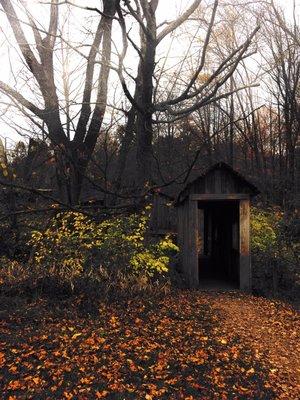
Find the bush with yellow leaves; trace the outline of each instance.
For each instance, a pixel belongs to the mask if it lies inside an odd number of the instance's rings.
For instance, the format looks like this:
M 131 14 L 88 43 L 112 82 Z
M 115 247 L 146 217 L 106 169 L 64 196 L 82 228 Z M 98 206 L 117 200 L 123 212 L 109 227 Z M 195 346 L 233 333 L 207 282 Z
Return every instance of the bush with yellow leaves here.
M 117 274 L 121 271 L 124 274 L 143 275 L 149 278 L 157 274 L 163 274 L 168 272 L 171 258 L 178 250 L 177 246 L 173 243 L 171 237 L 167 236 L 158 241 L 154 242 L 147 238 L 147 228 L 149 217 L 149 208 L 139 215 L 135 214 L 128 216 L 116 217 L 99 222 L 94 221 L 84 214 L 77 212 L 58 213 L 44 232 L 36 231 L 32 233 L 31 243 L 34 249 L 33 262 L 35 267 L 41 272 L 52 275 L 58 275 L 65 279 L 71 280 L 85 273 L 91 274 L 97 272 L 103 277 L 110 277 Z
M 251 214 L 251 221 L 250 219 L 251 227 L 251 247 L 253 252 L 258 253 L 267 252 L 269 251 L 273 253 L 275 249 L 277 242 L 278 237 L 277 218 L 275 213 L 267 211 L 252 207 Z
M 253 278 L 254 288 L 263 293 L 268 291 L 268 284 L 274 292 L 277 291 L 277 287 L 288 288 L 300 284 L 300 277 L 298 265 L 299 265 L 299 249 L 297 246 L 297 238 L 290 233 L 290 229 L 291 223 L 279 208 L 275 207 L 263 210 L 252 206 L 251 217 L 251 245 L 253 272 Z

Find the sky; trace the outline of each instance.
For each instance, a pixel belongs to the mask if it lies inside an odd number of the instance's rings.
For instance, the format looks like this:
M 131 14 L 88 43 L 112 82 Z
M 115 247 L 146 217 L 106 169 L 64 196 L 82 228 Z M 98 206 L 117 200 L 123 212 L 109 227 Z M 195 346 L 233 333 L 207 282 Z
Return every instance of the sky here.
M 0 79 L 7 83 L 22 89 L 22 93 L 33 100 L 30 90 L 31 82 L 23 82 L 20 77 L 19 72 L 22 66 L 20 57 L 14 47 L 15 45 L 13 37 L 3 12 L 0 12 L 0 47 L 1 75 Z M 169 21 L 175 18 L 192 3 L 192 0 L 160 0 L 159 6 L 157 12 L 157 19 L 158 23 L 168 20 Z M 72 8 L 72 20 L 73 28 L 71 34 L 71 38 L 74 43 L 80 40 L 86 33 L 84 29 L 85 25 L 83 22 L 90 16 L 96 20 L 96 16 L 88 11 Z M 39 1 L 37 0 L 26 0 L 27 3 L 41 27 L 47 27 L 47 8 L 40 3 L 48 3 L 48 0 Z M 179 58 L 186 50 L 188 44 L 185 38 L 183 40 L 184 32 L 183 28 L 182 36 L 173 40 L 170 52 L 169 62 L 170 66 L 176 63 Z M 11 147 L 13 143 L 21 138 L 7 123 L 0 118 L 0 138 L 5 139 L 7 147 Z M 126 65 L 134 73 L 136 66 L 136 55 L 132 48 L 128 54 Z M 293 0 L 276 0 L 284 8 L 287 18 L 291 17 Z M 120 97 L 122 96 L 121 92 L 115 91 L 113 87 L 117 85 L 117 80 L 113 73 L 111 73 L 110 98 L 115 96 Z M 172 39 L 168 38 L 158 49 L 157 60 L 163 55 L 169 47 Z M 100 0 L 73 0 L 80 5 L 98 6 Z M 29 27 L 23 26 L 29 41 L 33 40 Z M 0 117 L 7 105 L 0 104 Z M 135 26 L 133 23 L 131 34 L 135 38 Z M 115 36 L 116 47 L 118 47 L 118 34 L 116 31 Z M 7 100 L 4 96 L 0 94 L 0 101 Z M 211 4 L 212 0 L 202 1 L 203 5 L 207 2 Z M 298 11 L 300 8 L 300 0 L 297 3 Z M 18 0 L 13 0 L 14 5 L 18 3 Z M 225 1 L 221 0 L 220 4 L 225 3 Z M 254 20 L 249 23 L 256 24 Z

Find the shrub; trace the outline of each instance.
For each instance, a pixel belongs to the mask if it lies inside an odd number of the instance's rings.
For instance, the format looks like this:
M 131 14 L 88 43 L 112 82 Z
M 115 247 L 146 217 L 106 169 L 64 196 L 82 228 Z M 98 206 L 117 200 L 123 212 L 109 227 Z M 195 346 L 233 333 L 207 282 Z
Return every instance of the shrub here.
M 149 217 L 149 208 L 139 215 L 135 214 L 129 216 L 115 217 L 101 222 L 97 222 L 82 214 L 76 212 L 58 213 L 44 232 L 36 231 L 32 233 L 31 243 L 34 248 L 33 263 L 40 273 L 56 275 L 71 282 L 77 277 L 85 273 L 97 275 L 97 279 L 105 279 L 129 275 L 138 276 L 144 276 L 146 280 L 161 274 L 167 273 L 172 255 L 178 250 L 169 236 L 155 242 L 146 236 Z
M 28 276 L 29 272 L 25 265 L 16 260 L 9 259 L 9 258 L 5 256 L 1 256 L 0 258 L 0 287 L 2 286 L 1 285 L 12 284 L 18 283 L 25 280 Z
M 296 253 L 298 248 L 296 237 L 290 234 L 290 230 L 291 223 L 278 208 L 263 210 L 253 207 L 251 218 L 251 246 L 253 269 L 253 279 L 254 287 L 260 292 L 265 293 L 269 291 L 277 292 L 279 286 L 282 288 L 296 288 L 299 277 L 299 269 L 296 267 L 298 262 Z
M 269 211 L 263 211 L 257 208 L 253 207 L 251 213 L 251 218 L 250 222 L 251 226 L 251 246 L 252 252 L 256 253 L 257 255 L 265 253 L 270 253 L 274 254 L 275 249 L 277 244 L 278 234 L 277 223 L 275 214 Z

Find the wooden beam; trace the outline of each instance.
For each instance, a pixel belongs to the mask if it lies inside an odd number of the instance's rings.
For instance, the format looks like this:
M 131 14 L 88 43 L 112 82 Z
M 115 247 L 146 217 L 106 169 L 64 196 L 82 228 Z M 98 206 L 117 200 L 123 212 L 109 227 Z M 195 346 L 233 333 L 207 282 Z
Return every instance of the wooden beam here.
M 197 249 L 198 243 L 198 205 L 196 201 L 189 200 L 188 204 L 189 210 L 188 214 L 189 222 L 189 237 L 188 244 L 189 242 L 188 250 L 189 254 L 188 255 L 188 278 L 190 287 L 194 288 L 198 287 L 199 283 L 198 258 L 198 247 Z
M 195 201 L 206 201 L 213 200 L 211 201 L 218 200 L 249 200 L 249 194 L 239 193 L 227 194 L 223 193 L 225 194 L 191 194 L 189 197 L 190 200 Z
M 177 219 L 178 223 L 177 227 L 178 233 L 177 239 L 177 243 L 179 247 L 180 267 L 181 271 L 184 272 L 185 265 L 184 264 L 184 208 L 185 207 L 181 206 L 177 208 Z
M 249 200 L 241 200 L 239 206 L 240 228 L 240 285 L 240 289 L 249 292 L 252 288 L 251 265 L 250 260 L 250 204 Z

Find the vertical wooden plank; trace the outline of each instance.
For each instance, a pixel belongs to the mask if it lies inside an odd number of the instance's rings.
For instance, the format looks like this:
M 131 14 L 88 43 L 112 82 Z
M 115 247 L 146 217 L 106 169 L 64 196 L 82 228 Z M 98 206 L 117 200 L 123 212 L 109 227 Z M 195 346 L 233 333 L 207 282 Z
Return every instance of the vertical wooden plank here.
M 222 171 L 220 170 L 216 170 L 215 173 L 215 188 L 214 192 L 217 193 L 222 193 Z
M 240 230 L 240 289 L 246 291 L 251 291 L 252 286 L 251 277 L 250 249 L 250 207 L 249 200 L 240 200 L 239 208 Z
M 189 283 L 192 288 L 198 287 L 199 283 L 198 260 L 198 202 L 194 200 L 188 200 L 189 212 L 189 244 Z
M 180 253 L 181 269 L 185 277 L 187 275 L 186 256 L 185 258 L 186 246 L 186 236 L 185 217 L 185 203 L 182 203 L 180 207 L 180 213 L 179 215 L 181 227 L 181 231 L 180 236 L 181 234 Z
M 183 271 L 183 244 L 184 246 L 183 239 L 183 208 L 181 205 L 177 207 L 177 244 L 179 247 L 179 254 L 180 270 Z
M 198 268 L 198 275 L 199 277 L 199 272 L 202 267 L 203 270 L 203 265 L 204 245 L 205 236 L 204 223 L 204 209 L 202 208 L 198 209 L 198 227 L 197 244 L 197 248 Z
M 214 193 L 215 193 L 215 173 L 213 170 L 206 175 L 204 179 L 205 179 L 205 193 L 209 194 Z
M 187 199 L 184 204 L 184 215 L 183 213 L 184 219 L 184 257 L 183 259 L 185 276 L 186 276 L 188 282 L 189 284 L 189 208 L 188 199 Z
M 197 241 L 198 255 L 204 255 L 204 209 L 202 208 L 198 208 L 198 237 Z
M 178 242 L 180 249 L 180 259 L 181 269 L 185 277 L 187 277 L 188 273 L 187 256 L 187 245 L 188 235 L 187 237 L 188 232 L 186 224 L 187 218 L 187 210 L 186 205 L 187 201 L 186 201 L 178 207 Z

